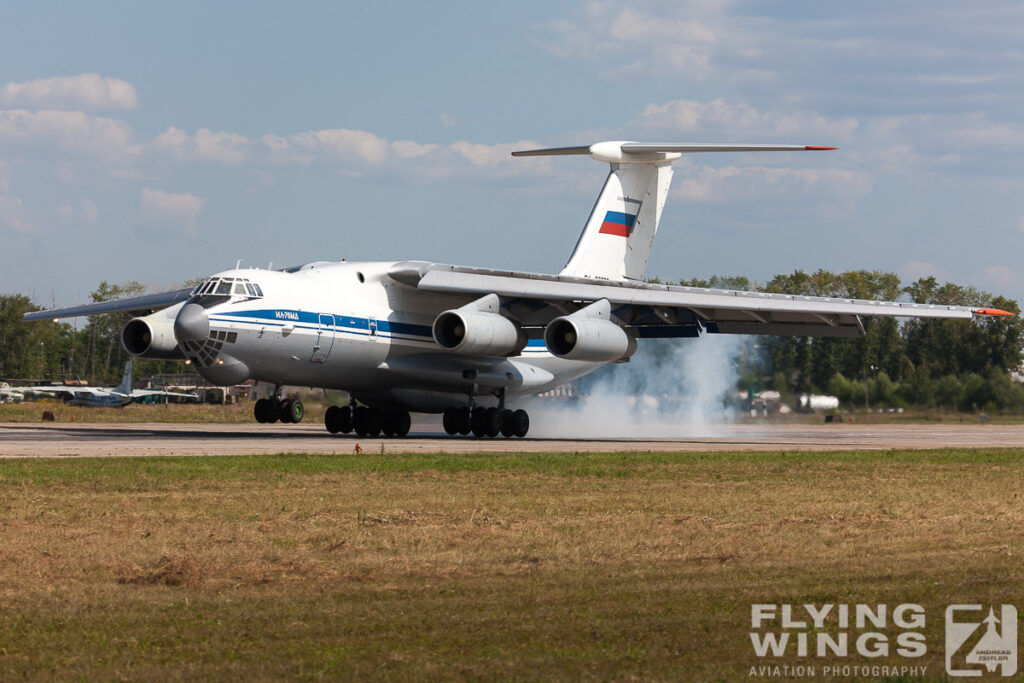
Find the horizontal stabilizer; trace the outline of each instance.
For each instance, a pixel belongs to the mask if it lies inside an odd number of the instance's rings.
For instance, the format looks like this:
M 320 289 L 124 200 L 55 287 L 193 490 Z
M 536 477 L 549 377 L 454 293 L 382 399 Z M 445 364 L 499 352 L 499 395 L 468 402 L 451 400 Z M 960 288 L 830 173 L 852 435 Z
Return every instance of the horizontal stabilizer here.
M 620 144 L 622 149 L 626 154 L 659 152 L 676 153 L 733 152 L 784 151 L 817 151 L 834 150 L 839 148 L 824 146 L 761 144 L 700 143 L 645 143 L 628 142 Z
M 676 159 L 680 154 L 726 152 L 813 151 L 821 151 L 834 150 L 839 148 L 828 146 L 780 144 L 695 143 L 654 143 L 623 141 L 605 141 L 586 146 L 576 146 L 516 151 L 511 154 L 517 157 L 542 156 L 588 155 L 597 160 L 611 162 L 631 162 L 670 161 Z

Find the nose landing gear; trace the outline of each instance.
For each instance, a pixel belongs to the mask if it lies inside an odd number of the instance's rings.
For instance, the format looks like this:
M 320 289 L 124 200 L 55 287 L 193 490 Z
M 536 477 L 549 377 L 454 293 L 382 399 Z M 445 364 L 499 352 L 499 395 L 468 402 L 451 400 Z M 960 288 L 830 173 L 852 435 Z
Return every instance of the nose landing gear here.
M 301 401 L 280 398 L 280 386 L 271 397 L 257 400 L 254 405 L 254 417 L 258 423 L 273 423 L 279 420 L 283 423 L 300 423 L 304 416 L 304 407 Z

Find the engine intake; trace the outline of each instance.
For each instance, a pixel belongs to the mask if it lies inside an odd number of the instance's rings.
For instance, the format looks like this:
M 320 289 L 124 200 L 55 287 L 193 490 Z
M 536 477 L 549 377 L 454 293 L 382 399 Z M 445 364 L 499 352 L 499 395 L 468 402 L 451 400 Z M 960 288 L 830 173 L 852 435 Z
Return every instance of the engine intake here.
M 545 329 L 544 340 L 549 352 L 558 357 L 573 360 L 600 362 L 627 360 L 637 350 L 637 342 L 623 328 L 610 320 L 610 303 L 604 298 L 570 315 L 557 318 L 551 321 Z
M 138 317 L 131 320 L 122 328 L 121 337 L 122 344 L 126 351 L 133 356 L 158 359 L 177 360 L 185 357 L 178 346 L 174 333 L 173 324 L 174 316 L 168 318 L 167 311 L 172 309 L 166 309 L 144 317 Z M 177 313 L 178 306 L 174 306 L 173 311 Z
M 436 343 L 444 349 L 471 355 L 494 356 L 506 356 L 518 354 L 525 346 L 527 341 L 526 334 L 516 323 L 498 313 L 500 302 L 496 294 L 490 294 L 460 308 L 445 311 L 438 315 L 433 324 L 432 331 Z

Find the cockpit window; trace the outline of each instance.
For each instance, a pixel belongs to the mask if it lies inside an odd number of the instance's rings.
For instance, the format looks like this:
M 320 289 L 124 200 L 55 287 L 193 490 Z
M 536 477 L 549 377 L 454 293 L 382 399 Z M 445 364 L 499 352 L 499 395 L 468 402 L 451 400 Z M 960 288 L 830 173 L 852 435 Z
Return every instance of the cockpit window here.
M 263 294 L 259 286 L 252 283 L 248 279 L 215 277 L 207 280 L 194 290 L 192 301 L 204 305 L 210 305 L 221 302 L 230 297 L 250 299 L 255 298 L 262 298 Z

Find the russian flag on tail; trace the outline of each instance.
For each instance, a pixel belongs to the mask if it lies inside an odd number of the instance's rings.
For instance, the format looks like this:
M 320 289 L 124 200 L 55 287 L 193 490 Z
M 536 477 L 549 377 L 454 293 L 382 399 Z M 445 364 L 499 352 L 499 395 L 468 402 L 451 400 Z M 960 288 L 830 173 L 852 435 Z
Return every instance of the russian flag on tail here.
M 608 211 L 605 217 L 599 232 L 605 234 L 615 235 L 628 238 L 632 232 L 637 216 L 629 213 L 613 211 Z

